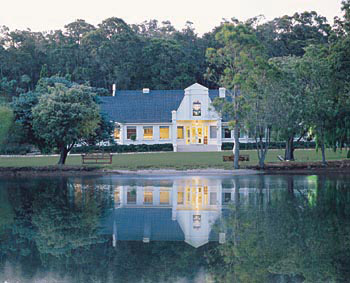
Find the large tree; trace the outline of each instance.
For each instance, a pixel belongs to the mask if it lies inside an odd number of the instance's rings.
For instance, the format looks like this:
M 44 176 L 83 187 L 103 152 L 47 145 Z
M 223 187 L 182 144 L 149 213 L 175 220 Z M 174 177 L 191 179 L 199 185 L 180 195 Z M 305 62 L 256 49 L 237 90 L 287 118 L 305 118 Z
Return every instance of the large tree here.
M 74 85 L 70 88 L 62 84 L 56 83 L 53 87 L 49 87 L 48 92 L 40 96 L 39 102 L 33 109 L 33 126 L 35 134 L 46 142 L 47 145 L 53 148 L 56 147 L 60 153 L 60 158 L 58 164 L 62 165 L 65 164 L 67 155 L 76 143 L 85 138 L 90 137 L 98 127 L 100 119 L 99 108 L 95 101 L 95 93 L 91 92 L 91 88 L 83 85 Z
M 262 48 L 257 39 L 255 31 L 251 24 L 235 21 L 232 23 L 226 23 L 216 35 L 216 40 L 220 43 L 221 47 L 217 48 L 209 48 L 207 51 L 207 58 L 209 63 L 209 67 L 207 73 L 208 78 L 215 81 L 229 90 L 229 95 L 232 98 L 224 100 L 220 98 L 216 99 L 213 104 L 214 108 L 222 114 L 230 118 L 230 125 L 234 131 L 234 146 L 233 150 L 234 156 L 234 168 L 239 169 L 239 133 L 244 121 L 245 109 L 247 105 L 247 101 L 243 90 L 247 82 L 246 78 L 256 64 L 257 58 L 260 58 L 262 54 Z
M 329 54 L 329 49 L 325 46 L 309 46 L 306 50 L 306 52 L 301 61 L 299 68 L 301 75 L 306 82 L 305 91 L 305 104 L 307 105 L 308 111 L 306 120 L 311 132 L 315 139 L 317 146 L 321 147 L 322 157 L 322 163 L 326 166 L 326 158 L 325 151 L 328 131 L 326 130 L 335 126 L 335 115 L 339 106 L 335 99 L 335 95 L 332 90 L 332 74 L 328 58 Z

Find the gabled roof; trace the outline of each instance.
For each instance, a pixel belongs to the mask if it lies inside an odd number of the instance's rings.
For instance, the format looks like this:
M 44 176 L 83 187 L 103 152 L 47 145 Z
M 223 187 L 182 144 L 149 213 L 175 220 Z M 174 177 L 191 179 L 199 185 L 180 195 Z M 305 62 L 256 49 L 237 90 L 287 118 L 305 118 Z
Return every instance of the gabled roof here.
M 115 96 L 110 96 L 100 97 L 102 113 L 107 114 L 108 119 L 115 122 L 126 123 L 148 123 L 171 122 L 171 112 L 178 109 L 184 96 L 184 90 L 152 90 L 148 93 L 143 93 L 142 90 L 138 90 L 132 91 L 127 90 L 123 91 L 117 91 Z M 218 90 L 209 90 L 209 95 L 212 100 L 220 95 Z

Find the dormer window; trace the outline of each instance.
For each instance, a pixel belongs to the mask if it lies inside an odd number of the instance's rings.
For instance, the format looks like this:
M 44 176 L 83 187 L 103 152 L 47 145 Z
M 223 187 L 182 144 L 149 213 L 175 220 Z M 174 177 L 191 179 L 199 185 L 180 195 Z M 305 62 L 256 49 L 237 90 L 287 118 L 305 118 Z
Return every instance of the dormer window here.
M 201 116 L 201 105 L 200 101 L 197 101 L 193 102 L 193 116 Z

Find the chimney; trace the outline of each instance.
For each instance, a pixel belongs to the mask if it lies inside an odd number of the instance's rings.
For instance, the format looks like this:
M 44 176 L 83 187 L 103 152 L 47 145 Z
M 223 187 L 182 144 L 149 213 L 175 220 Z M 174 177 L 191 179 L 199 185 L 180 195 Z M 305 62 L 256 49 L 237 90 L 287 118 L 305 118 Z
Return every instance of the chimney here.
M 144 93 L 142 94 L 146 94 L 150 93 L 150 89 L 148 88 L 143 88 L 142 92 Z
M 112 96 L 115 96 L 116 92 L 116 84 L 113 84 L 112 89 Z
M 221 98 L 225 98 L 226 90 L 226 88 L 222 87 L 220 88 L 219 89 L 219 97 Z

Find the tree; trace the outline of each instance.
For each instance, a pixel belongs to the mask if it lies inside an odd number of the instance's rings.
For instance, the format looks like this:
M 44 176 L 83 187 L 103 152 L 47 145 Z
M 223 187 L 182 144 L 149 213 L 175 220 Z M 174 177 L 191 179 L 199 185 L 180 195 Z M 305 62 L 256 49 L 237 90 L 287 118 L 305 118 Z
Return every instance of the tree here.
M 229 124 L 234 130 L 234 168 L 239 169 L 239 132 L 243 124 L 246 104 L 246 98 L 242 90 L 246 82 L 247 75 L 252 69 L 254 65 L 254 61 L 261 53 L 261 46 L 258 41 L 254 30 L 251 24 L 246 24 L 236 21 L 233 23 L 226 23 L 216 35 L 216 39 L 223 46 L 217 49 L 211 48 L 207 49 L 207 58 L 209 63 L 209 67 L 207 73 L 208 78 L 215 81 L 228 89 L 232 99 L 226 100 L 219 98 L 213 103 L 214 108 L 223 115 L 228 115 L 231 120 Z
M 65 164 L 67 155 L 74 145 L 82 139 L 89 137 L 96 129 L 100 120 L 99 108 L 94 99 L 95 95 L 88 86 L 80 85 L 74 85 L 69 88 L 62 84 L 56 83 L 54 87 L 50 87 L 47 93 L 40 96 L 38 104 L 33 109 L 33 128 L 36 135 L 44 140 L 48 146 L 57 148 L 60 153 L 59 165 Z
M 270 59 L 269 63 L 275 70 L 273 75 L 269 77 L 272 88 L 269 90 L 274 93 L 273 111 L 276 118 L 275 131 L 278 138 L 286 141 L 285 154 L 285 160 L 294 160 L 294 140 L 296 136 L 299 136 L 299 140 L 304 137 L 307 130 L 307 126 L 305 122 L 306 116 L 308 112 L 308 108 L 305 102 L 305 81 L 298 70 L 298 66 L 300 63 L 300 58 L 295 56 L 289 56 Z
M 332 74 L 328 58 L 329 52 L 327 46 L 313 46 L 313 45 L 306 48 L 306 52 L 301 61 L 299 69 L 303 78 L 306 83 L 305 90 L 305 102 L 309 111 L 306 120 L 312 134 L 315 138 L 317 146 L 321 147 L 323 165 L 326 165 L 326 160 L 325 151 L 327 135 L 327 129 L 332 128 L 335 122 L 334 117 L 337 110 L 337 105 L 334 94 L 331 87 L 332 78 Z
M 8 107 L 4 105 L 0 105 L 0 122 L 1 120 L 0 127 L 0 145 L 3 143 L 7 136 L 10 128 L 13 123 L 14 118 L 13 111 Z
M 246 97 L 247 103 L 245 119 L 245 124 L 248 131 L 254 135 L 260 168 L 265 168 L 265 160 L 268 150 L 271 138 L 271 133 L 279 117 L 276 114 L 275 109 L 275 98 L 278 94 L 275 90 L 271 77 L 275 77 L 275 71 L 273 67 L 267 63 L 266 57 L 261 56 L 256 58 L 256 64 L 252 65 L 246 79 L 245 87 L 243 89 Z

